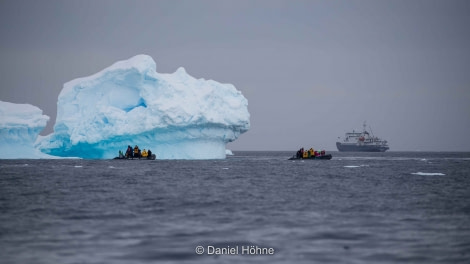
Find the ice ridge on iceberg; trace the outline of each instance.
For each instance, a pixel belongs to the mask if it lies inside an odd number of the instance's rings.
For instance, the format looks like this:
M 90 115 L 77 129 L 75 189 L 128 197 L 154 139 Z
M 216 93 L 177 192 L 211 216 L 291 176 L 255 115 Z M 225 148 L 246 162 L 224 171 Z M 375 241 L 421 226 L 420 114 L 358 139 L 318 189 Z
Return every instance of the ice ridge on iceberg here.
M 216 159 L 225 158 L 225 144 L 236 139 L 250 127 L 247 99 L 232 84 L 222 84 L 213 80 L 195 79 L 181 67 L 173 74 L 156 73 L 156 64 L 150 56 L 138 55 L 127 60 L 117 62 L 109 67 L 91 76 L 77 79 L 65 83 L 58 99 L 57 117 L 53 133 L 45 137 L 38 146 L 42 151 L 53 155 L 89 158 L 111 158 L 117 156 L 118 150 L 124 150 L 129 145 L 149 149 L 156 154 L 158 159 Z
M 54 158 L 41 152 L 34 147 L 35 142 L 39 134 L 45 127 L 49 118 L 48 116 L 42 114 L 42 110 L 35 106 L 28 104 L 18 104 L 0 101 L 0 159 L 24 159 L 47 158 Z

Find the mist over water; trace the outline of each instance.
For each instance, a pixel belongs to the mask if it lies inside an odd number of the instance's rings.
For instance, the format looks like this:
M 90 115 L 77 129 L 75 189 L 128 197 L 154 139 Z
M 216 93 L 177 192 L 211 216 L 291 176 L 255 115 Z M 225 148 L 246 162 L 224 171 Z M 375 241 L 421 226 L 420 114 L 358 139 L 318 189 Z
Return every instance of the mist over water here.
M 186 161 L 108 160 L 0 160 L 0 252 L 5 263 L 257 263 L 394 263 L 462 263 L 470 260 L 470 191 L 470 153 L 391 152 L 381 153 L 333 153 L 333 160 L 287 161 L 293 152 L 236 152 L 225 160 Z M 263 255 L 241 255 L 241 247 L 273 248 L 275 254 Z M 238 248 L 238 254 L 210 255 L 207 249 L 218 248 Z M 206 251 L 201 254 L 195 252 L 199 245 Z

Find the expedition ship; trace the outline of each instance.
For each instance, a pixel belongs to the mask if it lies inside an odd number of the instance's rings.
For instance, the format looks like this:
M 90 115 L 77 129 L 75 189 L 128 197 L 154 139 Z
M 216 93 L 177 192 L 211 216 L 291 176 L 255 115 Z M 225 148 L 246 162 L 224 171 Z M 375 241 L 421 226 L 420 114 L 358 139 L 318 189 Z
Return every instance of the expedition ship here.
M 349 152 L 384 152 L 389 149 L 388 142 L 379 138 L 374 136 L 371 132 L 366 131 L 366 122 L 364 122 L 363 127 L 363 131 L 361 132 L 347 132 L 342 142 L 336 142 L 337 149 L 340 151 Z

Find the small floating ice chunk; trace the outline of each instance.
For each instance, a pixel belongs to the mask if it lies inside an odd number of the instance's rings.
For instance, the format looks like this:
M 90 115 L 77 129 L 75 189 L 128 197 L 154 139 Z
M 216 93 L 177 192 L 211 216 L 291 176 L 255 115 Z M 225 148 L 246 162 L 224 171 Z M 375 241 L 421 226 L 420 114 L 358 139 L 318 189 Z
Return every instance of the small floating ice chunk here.
M 429 176 L 445 176 L 445 174 L 443 173 L 433 173 L 421 172 L 418 172 L 414 173 L 410 173 L 414 175 Z

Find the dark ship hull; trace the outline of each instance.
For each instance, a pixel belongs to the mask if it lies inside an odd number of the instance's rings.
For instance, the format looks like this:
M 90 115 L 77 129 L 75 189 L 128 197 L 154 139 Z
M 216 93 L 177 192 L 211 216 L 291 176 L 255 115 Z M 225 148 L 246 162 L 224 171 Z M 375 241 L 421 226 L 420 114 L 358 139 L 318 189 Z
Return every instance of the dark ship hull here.
M 336 142 L 336 144 L 338 151 L 343 152 L 384 152 L 390 148 L 386 145 L 371 145 L 363 144 L 365 145 L 360 145 L 353 143 L 346 143 Z

